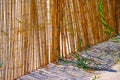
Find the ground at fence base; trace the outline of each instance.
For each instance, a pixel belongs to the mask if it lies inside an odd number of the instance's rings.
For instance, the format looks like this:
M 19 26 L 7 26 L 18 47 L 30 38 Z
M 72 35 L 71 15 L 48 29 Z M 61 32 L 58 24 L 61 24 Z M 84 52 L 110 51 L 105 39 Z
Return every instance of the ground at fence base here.
M 80 55 L 81 53 L 83 57 L 86 57 L 95 61 L 96 62 L 90 62 L 92 63 L 88 66 L 98 69 L 95 71 L 91 71 L 89 72 L 82 69 L 78 69 L 78 68 L 73 66 L 70 64 L 59 65 L 53 64 L 52 63 L 48 65 L 48 68 L 43 68 L 31 73 L 21 77 L 21 78 L 17 79 L 20 80 L 120 80 L 120 73 L 119 71 L 120 65 L 117 64 L 115 64 L 120 62 L 120 43 L 115 41 L 114 42 L 110 40 L 111 41 L 104 42 L 95 46 L 90 48 L 89 50 L 80 52 Z M 119 35 L 118 38 L 120 38 Z
M 117 64 L 115 65 L 111 68 L 115 71 L 104 71 L 100 72 L 103 74 L 97 74 L 92 76 L 91 79 L 91 80 L 95 80 L 94 79 L 96 75 L 96 80 L 120 80 L 120 64 Z

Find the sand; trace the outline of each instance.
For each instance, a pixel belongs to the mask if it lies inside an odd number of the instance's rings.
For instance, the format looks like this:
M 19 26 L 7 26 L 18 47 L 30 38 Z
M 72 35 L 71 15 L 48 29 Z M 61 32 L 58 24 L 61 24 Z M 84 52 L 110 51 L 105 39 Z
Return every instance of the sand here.
M 114 71 L 103 71 L 101 74 L 92 76 L 91 79 L 92 80 L 120 80 L 120 64 L 116 64 L 116 65 L 112 67 L 112 70 Z M 92 79 L 96 76 L 98 78 L 94 79 Z

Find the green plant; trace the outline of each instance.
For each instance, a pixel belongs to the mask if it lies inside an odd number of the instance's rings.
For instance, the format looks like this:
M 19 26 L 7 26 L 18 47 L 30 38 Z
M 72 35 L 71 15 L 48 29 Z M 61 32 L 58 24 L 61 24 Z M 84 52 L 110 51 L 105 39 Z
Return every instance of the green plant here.
M 0 67 L 4 66 L 3 65 L 3 62 L 0 62 Z
M 66 60 L 60 56 L 60 53 L 58 53 L 58 61 L 64 64 L 68 64 L 69 62 L 70 61 Z
M 101 0 L 99 0 L 98 3 L 98 10 L 101 18 L 101 22 L 105 29 L 104 33 L 109 36 L 114 36 L 114 34 L 115 30 L 108 24 L 107 24 L 104 14 L 103 9 L 103 5 Z
M 59 58 L 58 60 L 64 64 L 66 64 L 71 63 L 69 61 L 64 59 L 65 58 Z
M 79 44 L 80 42 L 80 46 L 82 46 L 83 42 L 83 40 L 81 38 Z
M 72 54 L 70 55 L 74 57 L 76 61 L 75 62 L 66 60 L 63 58 L 59 58 L 59 61 L 63 63 L 64 64 L 72 63 L 73 65 L 73 66 L 84 69 L 85 70 L 89 69 L 88 68 L 88 64 L 87 66 L 88 59 L 86 58 L 81 58 L 79 54 L 75 53 L 77 54 Z
M 88 68 L 87 61 L 89 60 L 86 58 L 81 58 L 79 54 L 72 54 L 76 60 L 77 61 L 73 64 L 77 67 L 80 68 L 87 70 Z
M 1 31 L 1 33 L 5 36 L 7 36 L 7 32 Z
M 90 47 L 88 43 L 87 43 L 85 47 L 85 51 L 89 51 L 88 50 Z
M 84 69 L 85 70 L 89 69 L 88 68 L 88 63 L 87 65 L 88 59 L 86 58 L 80 57 L 80 55 L 76 53 L 74 54 L 72 54 L 70 55 L 74 57 L 76 61 L 75 62 L 66 60 L 64 58 L 60 57 L 60 53 L 59 55 L 59 59 L 58 60 L 64 64 L 72 63 L 73 65 L 73 66 Z M 83 43 L 83 40 L 81 38 L 79 43 L 81 47 Z M 85 48 L 86 52 L 87 51 L 89 47 L 88 43 Z
M 120 58 L 118 58 L 117 60 L 116 58 L 116 63 L 119 64 L 120 62 Z
M 96 75 L 92 78 L 92 80 L 96 80 L 101 77 Z
M 112 39 L 112 42 L 120 43 L 120 37 L 116 37 Z

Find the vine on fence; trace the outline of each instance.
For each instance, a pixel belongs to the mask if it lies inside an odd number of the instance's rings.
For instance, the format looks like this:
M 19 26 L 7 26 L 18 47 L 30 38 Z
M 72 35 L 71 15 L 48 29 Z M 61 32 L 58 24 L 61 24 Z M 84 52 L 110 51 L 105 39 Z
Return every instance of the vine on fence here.
M 115 30 L 107 23 L 104 15 L 103 6 L 102 0 L 99 0 L 98 3 L 98 10 L 101 18 L 101 22 L 105 29 L 104 33 L 110 37 L 115 35 L 114 34 Z

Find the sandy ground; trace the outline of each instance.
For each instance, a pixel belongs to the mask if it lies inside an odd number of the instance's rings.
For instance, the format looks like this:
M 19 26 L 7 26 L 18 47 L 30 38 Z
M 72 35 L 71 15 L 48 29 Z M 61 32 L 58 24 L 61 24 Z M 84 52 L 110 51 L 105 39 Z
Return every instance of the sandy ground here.
M 95 69 L 95 71 L 86 71 L 82 69 L 79 69 L 72 65 L 76 62 L 76 60 L 71 58 L 72 57 L 68 57 L 66 58 L 72 60 L 72 64 L 65 64 L 64 61 L 62 62 L 59 61 L 59 65 L 51 63 L 52 64 L 48 64 L 47 68 L 42 68 L 36 71 L 32 72 L 29 74 L 23 76 L 16 80 L 120 80 L 120 64 L 115 65 L 117 61 L 118 63 L 120 58 L 120 44 L 119 44 L 115 42 L 109 41 L 107 42 L 101 43 L 95 46 L 90 48 L 90 49 L 86 51 L 86 50 L 79 53 L 81 58 L 87 58 L 89 59 L 89 63 L 90 63 L 88 66 Z M 113 66 L 114 65 L 116 66 Z
M 104 71 L 99 75 L 94 75 L 94 76 L 92 76 L 91 80 L 113 80 L 120 80 L 120 64 L 118 64 L 112 67 L 112 69 L 114 71 Z M 95 77 L 96 76 L 96 79 L 95 78 Z

